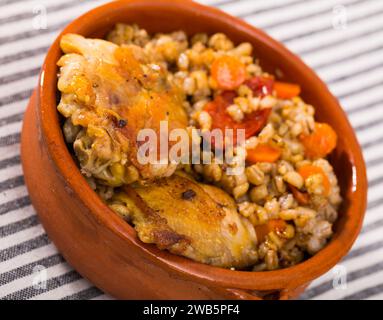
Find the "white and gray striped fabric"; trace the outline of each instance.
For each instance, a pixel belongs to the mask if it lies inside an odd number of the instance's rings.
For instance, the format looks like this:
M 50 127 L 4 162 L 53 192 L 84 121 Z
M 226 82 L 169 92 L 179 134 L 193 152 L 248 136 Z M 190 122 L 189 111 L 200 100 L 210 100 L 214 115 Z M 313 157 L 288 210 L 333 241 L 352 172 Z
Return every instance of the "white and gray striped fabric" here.
M 216 6 L 266 31 L 304 59 L 307 64 L 317 71 L 340 101 L 357 133 L 367 163 L 369 183 L 368 210 L 362 232 L 349 255 L 335 268 L 312 284 L 301 298 L 306 299 L 383 299 L 383 88 L 383 1 L 377 0 L 250 0 L 246 1 L 220 0 L 204 0 L 203 3 Z M 86 11 L 105 2 L 101 0 L 0 0 L 0 299 L 112 299 L 84 279 L 65 262 L 46 235 L 30 202 L 24 183 L 19 153 L 22 118 L 29 97 L 37 82 L 38 73 L 48 47 L 60 30 L 70 21 Z M 36 277 L 47 280 L 36 282 Z M 47 26 L 43 26 L 45 13 Z

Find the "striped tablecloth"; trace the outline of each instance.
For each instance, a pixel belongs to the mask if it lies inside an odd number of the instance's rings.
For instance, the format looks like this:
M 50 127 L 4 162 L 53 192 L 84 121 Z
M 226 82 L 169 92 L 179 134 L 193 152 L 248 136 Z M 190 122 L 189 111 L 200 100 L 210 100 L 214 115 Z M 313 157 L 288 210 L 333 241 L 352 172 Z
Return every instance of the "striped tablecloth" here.
M 205 0 L 201 2 L 216 6 L 266 31 L 304 59 L 325 81 L 344 107 L 363 147 L 368 169 L 369 187 L 368 210 L 362 232 L 349 255 L 335 268 L 312 284 L 302 298 L 307 299 L 383 299 L 383 293 L 383 1 L 377 0 L 258 0 L 244 1 L 222 0 Z M 22 118 L 29 97 L 36 84 L 39 70 L 48 47 L 60 30 L 70 21 L 86 11 L 105 2 L 101 0 L 0 0 L 0 298 L 7 299 L 112 299 L 84 279 L 65 262 L 45 233 L 30 202 L 24 183 L 19 153 Z

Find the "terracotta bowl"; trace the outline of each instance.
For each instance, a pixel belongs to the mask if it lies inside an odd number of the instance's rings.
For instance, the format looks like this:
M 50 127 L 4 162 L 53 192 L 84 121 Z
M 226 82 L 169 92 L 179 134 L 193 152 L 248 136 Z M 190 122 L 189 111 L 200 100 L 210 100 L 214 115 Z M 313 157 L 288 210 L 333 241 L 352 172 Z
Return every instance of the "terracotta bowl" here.
M 137 23 L 151 32 L 168 32 L 181 29 L 190 34 L 198 32 L 223 32 L 237 42 L 247 41 L 253 44 L 257 56 L 266 70 L 273 73 L 278 68 L 282 73 L 284 79 L 301 84 L 304 99 L 315 106 L 318 120 L 327 122 L 337 131 L 339 142 L 336 150 L 331 156 L 331 161 L 336 171 L 344 200 L 331 242 L 315 256 L 293 267 L 277 271 L 259 272 L 233 271 L 202 264 L 159 250 L 155 246 L 144 244 L 138 239 L 135 230 L 107 207 L 89 187 L 72 158 L 64 141 L 60 125 L 60 116 L 56 110 L 57 96 L 57 62 L 61 54 L 59 46 L 60 35 L 50 48 L 41 71 L 40 80 L 26 112 L 22 135 L 22 160 L 26 182 L 32 202 L 49 236 L 65 258 L 79 273 L 105 292 L 122 299 L 205 299 L 209 298 L 254 299 L 283 299 L 294 298 L 313 280 L 332 268 L 349 250 L 360 230 L 365 210 L 367 188 L 365 166 L 361 151 L 352 128 L 338 102 L 328 90 L 325 84 L 296 56 L 263 32 L 218 10 L 188 1 L 160 0 L 143 0 L 139 1 L 115 1 L 95 9 L 75 20 L 62 33 L 77 33 L 89 37 L 102 37 L 118 22 Z

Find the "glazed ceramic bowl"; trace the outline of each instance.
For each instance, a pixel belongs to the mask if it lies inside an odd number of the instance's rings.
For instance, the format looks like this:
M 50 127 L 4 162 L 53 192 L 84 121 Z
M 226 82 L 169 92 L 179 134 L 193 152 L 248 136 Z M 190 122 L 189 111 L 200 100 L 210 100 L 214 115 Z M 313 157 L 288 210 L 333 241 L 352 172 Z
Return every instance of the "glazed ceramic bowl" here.
M 360 230 L 365 210 L 367 188 L 365 167 L 361 151 L 353 131 L 341 107 L 322 81 L 299 58 L 261 31 L 216 9 L 181 0 L 142 0 L 138 1 L 115 1 L 95 9 L 77 19 L 69 25 L 51 46 L 41 71 L 40 79 L 25 116 L 22 138 L 22 159 L 26 182 L 32 202 L 49 236 L 69 263 L 82 275 L 104 291 L 117 298 L 130 299 L 203 299 L 207 298 L 280 299 L 294 298 L 313 280 L 332 268 L 349 250 Z M 117 22 L 136 23 L 150 32 L 168 32 L 180 29 L 192 34 L 199 32 L 223 32 L 236 42 L 248 41 L 252 43 L 264 69 L 273 73 L 278 69 L 285 79 L 301 85 L 303 99 L 315 106 L 318 120 L 329 123 L 337 132 L 339 139 L 338 145 L 330 159 L 336 171 L 344 200 L 331 242 L 321 251 L 311 258 L 295 266 L 282 270 L 262 272 L 233 271 L 202 264 L 159 250 L 155 246 L 142 243 L 137 237 L 135 230 L 107 207 L 89 187 L 72 158 L 64 141 L 60 125 L 60 117 L 56 109 L 58 94 L 57 89 L 57 62 L 61 54 L 59 43 L 61 35 L 69 32 L 91 37 L 103 37 Z

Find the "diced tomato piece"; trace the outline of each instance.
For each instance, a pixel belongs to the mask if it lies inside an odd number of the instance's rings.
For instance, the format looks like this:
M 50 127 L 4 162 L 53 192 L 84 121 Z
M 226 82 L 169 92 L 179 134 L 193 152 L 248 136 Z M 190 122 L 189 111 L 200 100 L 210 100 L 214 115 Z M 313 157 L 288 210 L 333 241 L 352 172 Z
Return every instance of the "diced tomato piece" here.
M 234 99 L 237 95 L 238 94 L 234 91 L 230 90 L 226 90 L 221 93 L 221 96 L 225 102 L 226 103 L 229 105 L 231 105 L 234 101 Z
M 217 84 L 220 89 L 228 90 L 232 90 L 237 88 L 244 82 L 246 74 L 246 70 L 244 65 L 238 58 L 230 56 L 221 56 L 213 61 L 211 68 L 211 77 L 215 80 Z
M 267 162 L 272 163 L 278 160 L 280 157 L 282 153 L 280 149 L 269 145 L 267 144 L 258 144 L 256 148 L 254 149 L 248 149 L 247 151 L 247 155 L 246 159 L 249 163 L 253 164 L 259 162 Z
M 337 142 L 337 135 L 331 126 L 325 123 L 315 123 L 315 127 L 313 132 L 308 135 L 303 135 L 303 134 L 299 137 L 305 149 L 306 156 L 313 159 L 318 158 L 322 158 L 326 156 L 334 150 L 336 146 Z
M 274 79 L 270 78 L 255 76 L 245 81 L 244 84 L 250 88 L 253 92 L 254 97 L 255 96 L 262 97 L 267 95 L 271 95 L 273 91 L 274 83 Z
M 256 226 L 255 229 L 258 241 L 258 243 L 263 243 L 261 242 L 265 241 L 266 237 L 269 233 L 275 231 L 273 232 L 282 233 L 286 228 L 287 224 L 284 220 L 280 219 L 273 219 L 264 224 Z
M 212 119 L 212 129 L 220 129 L 224 132 L 225 129 L 234 129 L 233 138 L 233 142 L 235 145 L 237 139 L 236 129 L 245 129 L 245 137 L 246 139 L 258 133 L 266 124 L 271 111 L 271 108 L 266 109 L 258 110 L 249 114 L 246 114 L 244 118 L 241 122 L 237 122 L 231 118 L 231 117 L 226 111 L 227 107 L 231 105 L 236 95 L 234 91 L 224 91 L 221 95 L 217 96 L 214 100 L 210 102 L 204 107 L 204 111 L 208 112 Z

